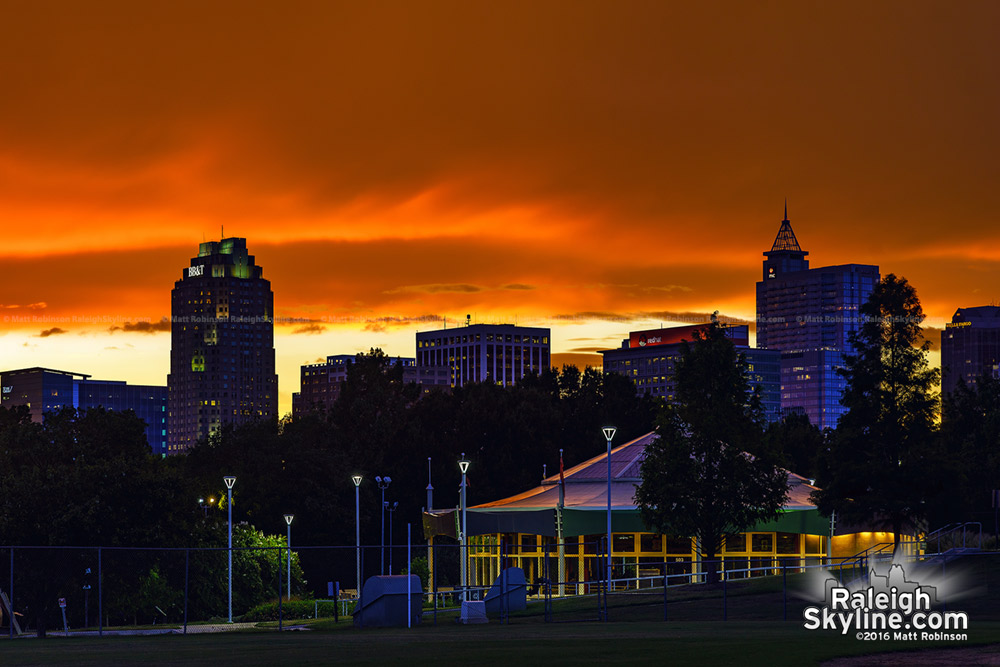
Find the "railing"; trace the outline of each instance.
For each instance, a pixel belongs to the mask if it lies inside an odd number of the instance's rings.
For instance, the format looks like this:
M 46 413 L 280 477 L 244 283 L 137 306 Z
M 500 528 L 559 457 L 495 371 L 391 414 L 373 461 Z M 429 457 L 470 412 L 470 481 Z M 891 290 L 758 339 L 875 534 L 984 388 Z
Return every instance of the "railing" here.
M 967 540 L 968 528 L 973 526 L 976 527 L 978 535 L 978 548 L 982 550 L 982 526 L 981 522 L 975 521 L 970 522 L 950 523 L 924 536 L 924 541 L 928 546 L 932 540 L 937 540 L 937 553 L 941 553 L 940 543 L 942 538 L 962 530 L 962 548 L 967 548 Z

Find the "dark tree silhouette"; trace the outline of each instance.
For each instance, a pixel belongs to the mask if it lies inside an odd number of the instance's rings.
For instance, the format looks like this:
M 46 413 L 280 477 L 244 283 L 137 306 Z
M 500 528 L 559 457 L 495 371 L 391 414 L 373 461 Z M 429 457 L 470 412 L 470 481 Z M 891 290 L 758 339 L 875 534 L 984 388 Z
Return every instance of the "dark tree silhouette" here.
M 696 332 L 693 343 L 683 343 L 675 369 L 675 403 L 663 411 L 658 421 L 658 439 L 646 448 L 646 456 L 641 469 L 642 483 L 635 496 L 645 522 L 652 529 L 667 534 L 697 537 L 710 581 L 716 581 L 717 573 L 713 560 L 721 550 L 726 535 L 742 532 L 759 523 L 775 519 L 787 496 L 787 472 L 777 467 L 777 456 L 766 446 L 759 403 L 755 401 L 736 350 L 715 318 L 704 334 Z
M 840 420 L 820 467 L 819 490 L 812 495 L 824 515 L 836 510 L 839 521 L 888 527 L 893 533 L 897 550 L 903 530 L 915 530 L 928 513 L 928 503 L 942 492 L 941 459 L 935 446 L 935 419 L 938 403 L 934 390 L 939 371 L 928 366 L 929 341 L 921 342 L 924 315 L 915 290 L 905 279 L 889 274 L 882 279 L 860 311 L 863 326 L 851 337 L 857 353 L 847 357 L 843 372 L 848 384 L 841 402 L 848 410 Z

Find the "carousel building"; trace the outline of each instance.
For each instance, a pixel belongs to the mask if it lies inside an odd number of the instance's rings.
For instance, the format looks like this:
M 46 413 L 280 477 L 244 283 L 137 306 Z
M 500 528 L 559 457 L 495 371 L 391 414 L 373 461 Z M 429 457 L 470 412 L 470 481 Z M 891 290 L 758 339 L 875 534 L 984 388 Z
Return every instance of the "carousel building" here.
M 542 480 L 540 485 L 521 494 L 466 508 L 469 586 L 489 586 L 497 577 L 502 565 L 522 567 L 529 582 L 546 577 L 567 584 L 559 593 L 587 593 L 592 582 L 603 580 L 607 517 L 608 469 L 606 452 L 565 471 Z M 747 569 L 760 568 L 750 574 L 765 574 L 770 567 L 814 565 L 856 555 L 869 547 L 893 541 L 893 533 L 831 531 L 831 523 L 810 501 L 810 493 L 817 488 L 801 475 L 788 473 L 789 488 L 787 501 L 776 519 L 727 538 L 720 557 L 730 578 L 747 576 Z M 612 577 L 616 588 L 642 585 L 644 578 L 661 574 L 664 562 L 669 575 L 697 575 L 704 570 L 695 538 L 651 533 L 643 522 L 634 498 L 636 487 L 641 484 L 640 469 L 646 446 L 658 436 L 651 432 L 611 450 Z M 424 535 L 432 545 L 439 535 L 459 539 L 462 512 L 457 508 L 424 513 Z

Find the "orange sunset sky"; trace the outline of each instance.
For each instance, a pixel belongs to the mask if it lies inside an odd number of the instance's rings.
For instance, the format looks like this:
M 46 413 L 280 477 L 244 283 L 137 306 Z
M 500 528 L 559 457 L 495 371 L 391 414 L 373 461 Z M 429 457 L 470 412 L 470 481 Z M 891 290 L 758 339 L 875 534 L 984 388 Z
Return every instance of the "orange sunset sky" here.
M 923 300 L 932 341 L 957 307 L 993 304 L 1000 295 L 998 197 L 1000 142 L 1000 2 L 511 2 L 0 1 L 0 175 L 2 370 L 41 365 L 138 383 L 164 384 L 168 373 L 170 290 L 203 239 L 243 235 L 274 288 L 280 405 L 287 413 L 301 363 L 380 346 L 392 355 L 413 356 L 415 331 L 465 319 L 552 327 L 554 361 L 600 365 L 594 350 L 617 346 L 629 330 L 700 319 L 712 311 L 751 320 L 763 251 L 770 249 L 787 196 L 792 226 L 813 264 L 872 263 L 909 279 Z

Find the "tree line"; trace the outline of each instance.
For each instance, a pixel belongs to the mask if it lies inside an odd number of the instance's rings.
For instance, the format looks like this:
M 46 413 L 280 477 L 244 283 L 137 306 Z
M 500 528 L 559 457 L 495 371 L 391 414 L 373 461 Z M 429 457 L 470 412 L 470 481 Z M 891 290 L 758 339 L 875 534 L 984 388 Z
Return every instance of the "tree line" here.
M 184 569 L 183 552 L 156 552 L 164 548 L 219 548 L 227 545 L 226 474 L 235 476 L 232 505 L 235 547 L 285 546 L 285 514 L 294 514 L 292 546 L 341 545 L 338 551 L 296 550 L 292 593 L 326 598 L 326 581 L 338 580 L 344 589 L 354 585 L 355 493 L 352 475 L 360 475 L 361 544 L 380 545 L 381 493 L 373 480 L 377 476 L 392 478 L 384 498 L 400 504 L 387 543 L 404 543 L 407 523 L 413 524 L 413 540 L 420 543 L 430 457 L 435 507 L 456 507 L 460 480 L 458 461 L 464 455 L 470 461 L 468 503 L 472 505 L 512 495 L 538 484 L 545 464 L 554 475 L 562 447 L 567 467 L 605 451 L 601 427 L 613 420 L 623 441 L 651 431 L 657 406 L 653 399 L 637 397 L 631 380 L 571 366 L 531 375 L 508 388 L 485 382 L 422 395 L 418 386 L 403 382 L 403 369 L 378 349 L 356 357 L 333 407 L 298 418 L 224 427 L 184 454 L 163 459 L 152 456 L 145 440 L 142 421 L 129 412 L 59 410 L 47 414 L 43 424 L 32 422 L 26 407 L 0 410 L 0 545 L 32 547 L 130 547 L 150 551 L 104 551 L 105 607 L 116 610 L 110 621 L 154 619 L 165 612 L 177 621 Z M 95 551 L 21 549 L 16 553 L 17 598 L 28 603 L 39 627 L 61 623 L 55 601 L 90 584 L 96 592 Z M 224 612 L 227 576 L 224 550 L 199 553 L 187 566 L 192 583 L 190 618 L 207 618 Z M 275 551 L 234 553 L 234 610 L 238 615 L 276 592 Z M 366 561 L 365 576 L 378 573 L 379 562 Z M 397 556 L 397 572 L 407 565 Z

